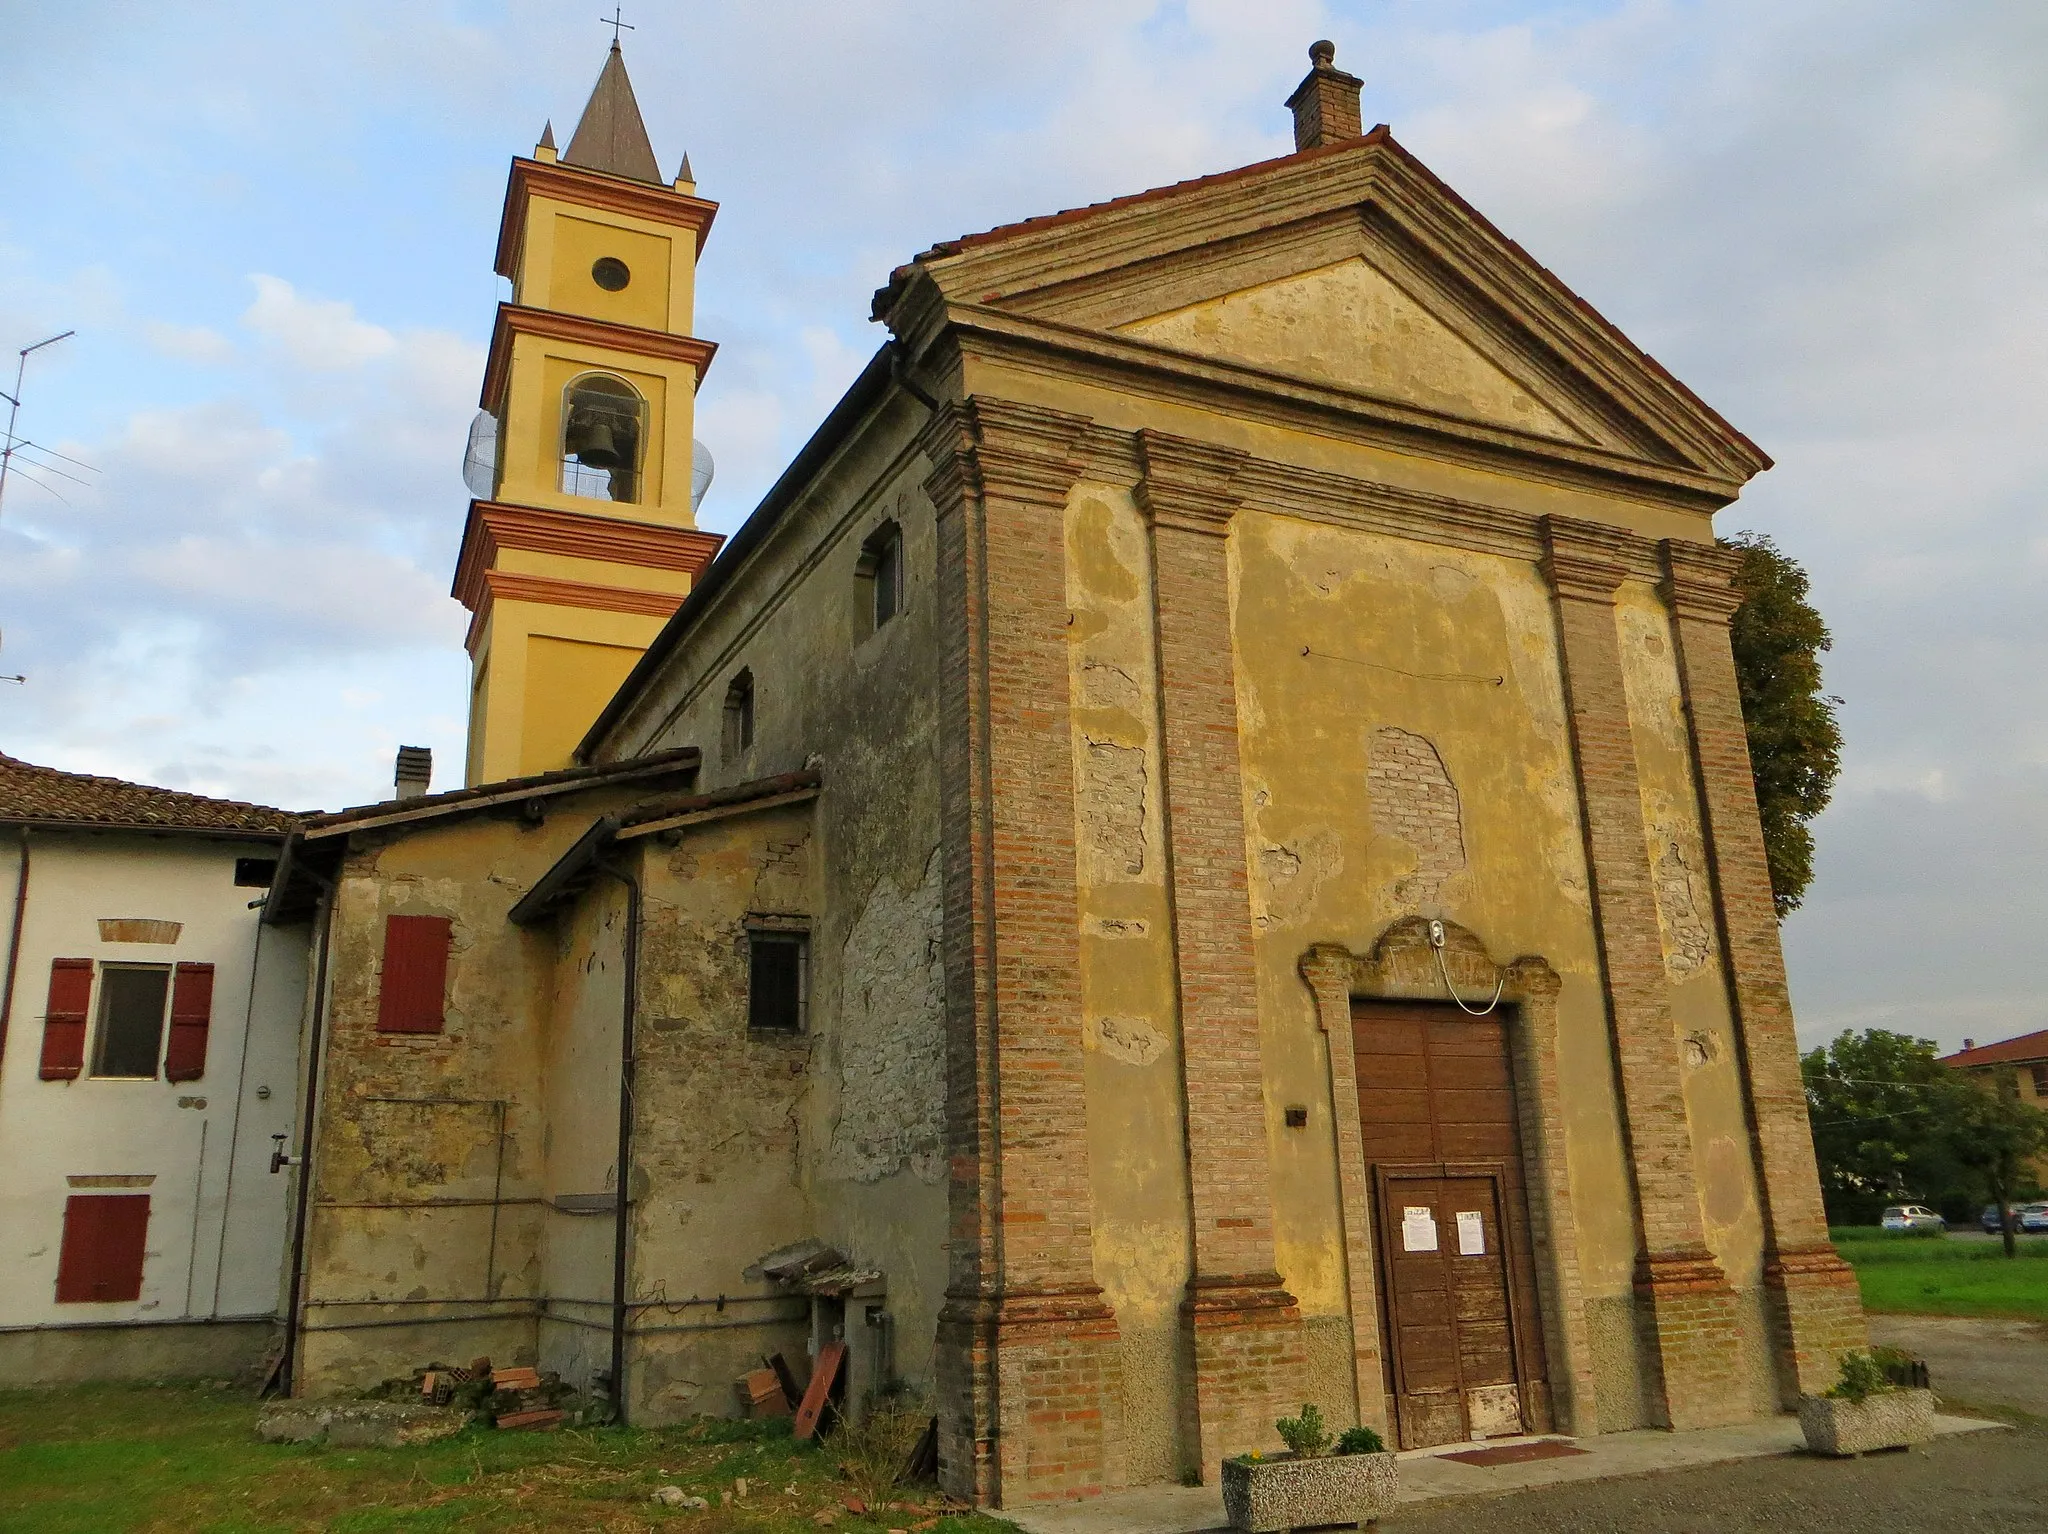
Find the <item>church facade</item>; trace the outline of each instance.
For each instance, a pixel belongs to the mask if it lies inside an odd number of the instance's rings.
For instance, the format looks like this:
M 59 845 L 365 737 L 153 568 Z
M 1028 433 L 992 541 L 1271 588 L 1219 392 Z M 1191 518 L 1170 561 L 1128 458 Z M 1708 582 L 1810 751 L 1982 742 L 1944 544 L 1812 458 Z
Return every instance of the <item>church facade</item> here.
M 763 1355 L 847 1343 L 857 1391 L 899 1380 L 932 1395 L 947 1489 L 1001 1506 L 1205 1474 L 1309 1400 L 1406 1448 L 1511 1433 L 1702 1427 L 1779 1412 L 1865 1338 L 1853 1277 L 1827 1242 L 1727 631 L 1736 598 L 1712 519 L 1769 460 L 1359 113 L 1359 87 L 1321 44 L 1292 99 L 1297 151 L 1265 163 L 947 242 L 897 269 L 874 302 L 890 338 L 738 534 L 690 578 L 615 689 L 549 705 L 590 724 L 514 751 L 525 777 L 314 820 L 292 843 L 269 918 L 321 931 L 321 1056 L 293 1273 L 294 1389 L 320 1391 L 487 1350 L 610 1389 L 639 1422 L 738 1409 L 730 1382 Z M 861 1283 L 824 1306 L 758 1266 L 769 1250 L 810 1238 L 834 1250 Z M 504 451 L 566 464 L 577 427 L 566 366 Z

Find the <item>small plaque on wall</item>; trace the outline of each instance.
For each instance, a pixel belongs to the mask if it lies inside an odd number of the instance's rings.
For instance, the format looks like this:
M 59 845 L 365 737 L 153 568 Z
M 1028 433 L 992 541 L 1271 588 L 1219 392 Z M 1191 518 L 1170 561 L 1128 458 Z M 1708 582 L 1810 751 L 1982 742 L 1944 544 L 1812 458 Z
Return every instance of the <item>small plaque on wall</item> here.
M 1486 1250 L 1483 1216 L 1481 1211 L 1458 1211 L 1456 1215 L 1459 1254 L 1463 1256 L 1483 1255 Z

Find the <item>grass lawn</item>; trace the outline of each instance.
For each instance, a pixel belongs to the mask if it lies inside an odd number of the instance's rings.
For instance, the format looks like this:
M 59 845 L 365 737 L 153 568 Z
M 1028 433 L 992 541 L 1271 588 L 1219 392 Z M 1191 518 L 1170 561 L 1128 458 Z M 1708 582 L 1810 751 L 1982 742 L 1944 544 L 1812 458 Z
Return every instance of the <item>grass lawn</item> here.
M 392 1451 L 261 1444 L 252 1432 L 257 1406 L 244 1392 L 182 1384 L 0 1391 L 0 1531 L 51 1534 L 205 1530 L 230 1534 L 327 1529 L 342 1534 L 445 1529 L 583 1531 L 664 1530 L 693 1534 L 817 1534 L 828 1509 L 834 1534 L 884 1534 L 890 1528 L 954 1534 L 1016 1534 L 1012 1526 L 975 1514 L 942 1514 L 936 1491 L 927 1487 L 887 1493 L 899 1500 L 863 1516 L 845 1506 L 859 1491 L 842 1471 L 842 1447 L 796 1445 L 783 1423 L 701 1422 L 660 1430 L 603 1429 L 529 1433 L 473 1428 L 438 1444 Z M 669 1510 L 650 1501 L 651 1491 L 667 1483 L 710 1500 L 708 1511 Z
M 2000 1242 L 1887 1234 L 1872 1228 L 1854 1227 L 1830 1231 L 1838 1250 L 1856 1269 L 1866 1310 L 1878 1312 L 2011 1318 L 2048 1321 L 2048 1237 L 2021 1238 L 2016 1258 L 2006 1259 Z

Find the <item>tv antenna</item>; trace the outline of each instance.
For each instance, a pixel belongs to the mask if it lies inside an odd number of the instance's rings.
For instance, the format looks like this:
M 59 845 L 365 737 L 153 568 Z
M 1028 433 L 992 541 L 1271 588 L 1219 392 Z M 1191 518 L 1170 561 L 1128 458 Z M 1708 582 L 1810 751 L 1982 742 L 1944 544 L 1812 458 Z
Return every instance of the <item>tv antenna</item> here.
M 6 675 L 0 675 L 0 682 L 7 682 L 17 684 L 25 684 L 26 680 L 25 675 L 19 674 L 8 674 Z
M 6 481 L 14 456 L 22 450 L 36 445 L 16 436 L 15 428 L 21 404 L 21 396 L 27 357 L 32 353 L 75 335 L 75 329 L 67 331 L 19 349 L 16 387 L 12 395 L 0 390 L 0 398 L 5 398 L 11 407 L 5 442 L 0 445 L 0 505 L 4 505 L 4 496 Z M 76 478 L 43 464 L 51 472 L 68 479 Z M 31 483 L 41 484 L 32 475 Z

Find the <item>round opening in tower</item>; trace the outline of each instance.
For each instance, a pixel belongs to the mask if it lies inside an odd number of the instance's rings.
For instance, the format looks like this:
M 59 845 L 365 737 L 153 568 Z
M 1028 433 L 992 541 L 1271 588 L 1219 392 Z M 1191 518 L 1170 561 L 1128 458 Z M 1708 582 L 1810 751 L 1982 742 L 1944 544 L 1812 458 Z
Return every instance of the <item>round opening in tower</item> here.
M 624 262 L 616 258 L 607 256 L 596 260 L 591 269 L 592 279 L 600 288 L 610 292 L 616 292 L 624 289 L 630 281 L 630 270 Z

